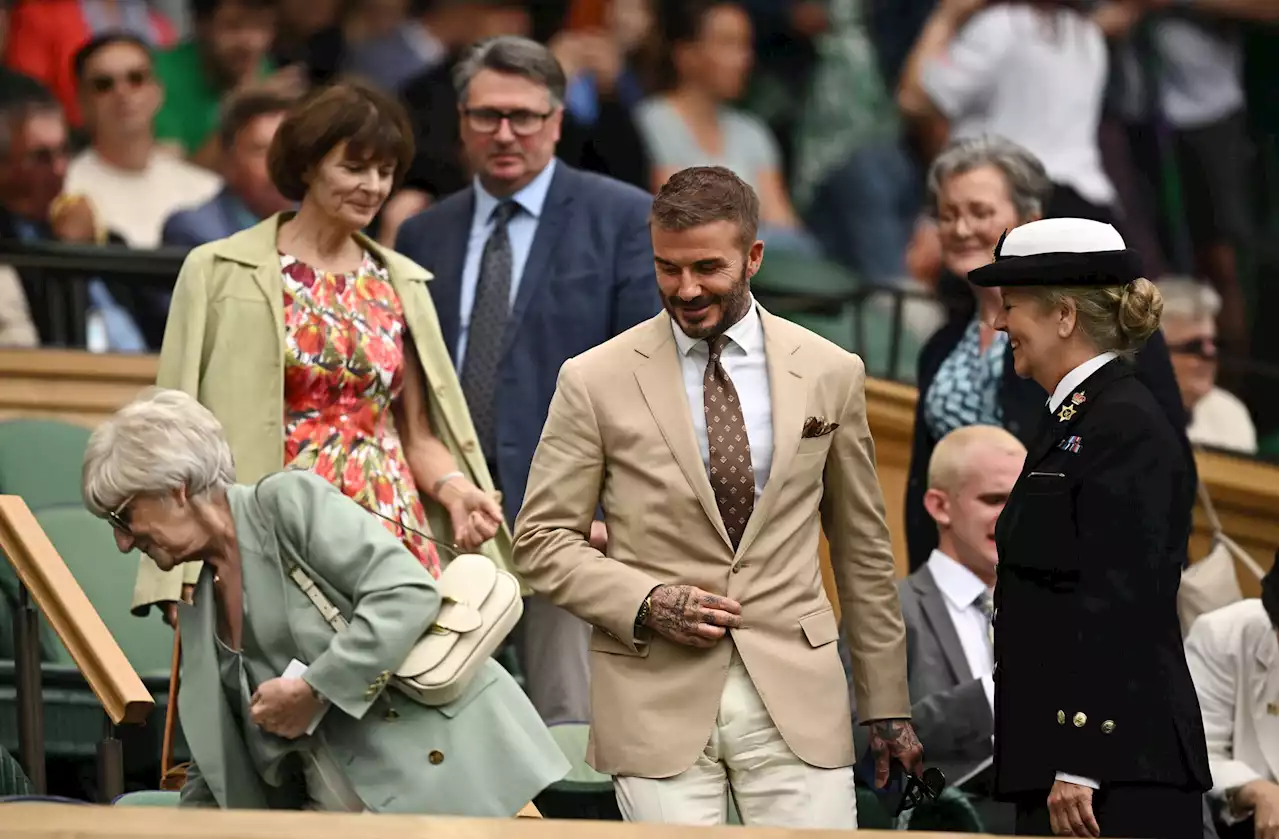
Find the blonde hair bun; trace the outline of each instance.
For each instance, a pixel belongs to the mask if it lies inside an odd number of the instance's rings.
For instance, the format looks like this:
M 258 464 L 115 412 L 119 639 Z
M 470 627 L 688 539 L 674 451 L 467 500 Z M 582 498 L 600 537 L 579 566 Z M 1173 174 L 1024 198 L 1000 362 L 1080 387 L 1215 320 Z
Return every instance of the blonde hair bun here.
M 1130 345 L 1141 345 L 1159 328 L 1164 305 L 1163 297 L 1155 284 L 1144 278 L 1137 278 L 1124 287 L 1120 296 L 1118 316 L 1120 331 Z

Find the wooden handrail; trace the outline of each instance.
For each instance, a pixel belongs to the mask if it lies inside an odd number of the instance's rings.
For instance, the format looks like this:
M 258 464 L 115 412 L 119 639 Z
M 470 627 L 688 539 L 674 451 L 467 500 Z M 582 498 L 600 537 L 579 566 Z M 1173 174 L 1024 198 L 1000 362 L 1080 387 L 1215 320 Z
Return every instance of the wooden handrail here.
M 21 582 L 64 644 L 113 724 L 142 724 L 154 706 L 154 700 L 86 595 L 23 500 L 18 496 L 0 495 L 0 545 L 18 575 Z
M 700 828 L 674 825 L 543 819 L 483 819 L 274 811 L 214 810 L 207 809 L 167 810 L 148 807 L 94 807 L 32 803 L 4 808 L 4 832 L 7 839 L 238 839 L 380 839 L 390 835 L 405 839 L 729 839 L 848 839 L 847 831 L 770 828 Z M 975 834 L 916 832 L 917 839 L 983 839 Z M 891 839 L 897 832 L 858 831 L 857 836 L 867 839 Z

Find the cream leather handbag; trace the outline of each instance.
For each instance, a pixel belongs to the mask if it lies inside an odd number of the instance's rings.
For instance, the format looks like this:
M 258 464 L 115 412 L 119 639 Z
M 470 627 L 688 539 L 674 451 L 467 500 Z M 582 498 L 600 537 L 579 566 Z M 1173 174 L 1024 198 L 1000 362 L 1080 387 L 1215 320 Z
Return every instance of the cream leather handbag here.
M 1198 486 L 1199 498 L 1212 532 L 1210 553 L 1183 571 L 1177 598 L 1177 605 L 1183 638 L 1188 634 L 1194 621 L 1201 615 L 1242 600 L 1244 596 L 1238 577 L 1237 563 L 1259 580 L 1264 572 L 1257 562 L 1225 533 L 1206 486 L 1201 481 Z
M 389 684 L 420 704 L 431 706 L 445 705 L 461 696 L 472 679 L 496 651 L 522 615 L 523 601 L 518 580 L 510 573 L 497 567 L 489 558 L 478 554 L 459 554 L 448 562 L 435 584 L 443 602 L 437 618 L 414 646 L 405 660 L 396 670 Z M 289 555 L 285 560 L 285 570 L 290 578 L 312 602 L 325 620 L 338 634 L 348 629 L 347 619 L 302 567 L 306 560 Z M 418 535 L 445 550 L 456 553 L 457 549 L 366 507 L 366 511 Z
M 420 704 L 431 706 L 444 705 L 460 697 L 472 679 L 514 627 L 524 610 L 519 584 L 515 577 L 499 568 L 487 557 L 475 553 L 456 556 L 447 566 L 436 583 L 443 602 L 440 613 L 394 674 L 389 684 Z M 291 564 L 287 574 L 308 597 L 335 631 L 340 633 L 348 627 L 348 621 L 299 565 Z

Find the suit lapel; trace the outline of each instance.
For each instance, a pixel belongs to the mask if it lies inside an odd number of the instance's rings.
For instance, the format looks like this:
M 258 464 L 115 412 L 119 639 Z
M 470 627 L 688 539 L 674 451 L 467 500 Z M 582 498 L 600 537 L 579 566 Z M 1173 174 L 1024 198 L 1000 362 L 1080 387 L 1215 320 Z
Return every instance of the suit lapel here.
M 438 248 L 432 269 L 434 277 L 429 289 L 436 310 L 442 336 L 452 362 L 456 365 L 457 344 L 460 326 L 460 306 L 462 277 L 475 203 L 474 186 L 467 194 L 467 199 L 458 203 L 458 209 L 443 220 L 439 238 L 423 246 Z
M 1255 729 L 1261 751 L 1274 778 L 1280 771 L 1280 760 L 1277 755 L 1280 750 L 1280 720 L 1275 703 L 1278 664 L 1277 659 L 1274 628 L 1260 636 L 1256 650 L 1252 683 L 1253 690 L 1252 705 Z
M 678 353 L 669 316 L 664 312 L 651 320 L 637 351 L 647 359 L 636 369 L 635 376 L 644 398 L 665 441 L 696 497 L 727 546 L 731 544 L 716 503 L 707 472 L 697 445 Z
M 533 298 L 550 279 L 554 253 L 564 231 L 571 223 L 573 197 L 569 180 L 571 172 L 562 162 L 558 162 L 538 222 L 532 245 L 519 284 L 516 298 L 505 328 L 502 350 L 503 356 L 510 350 L 525 315 Z
M 801 371 L 798 343 L 786 341 L 779 336 L 775 318 L 758 305 L 764 337 L 770 392 L 771 416 L 773 435 L 773 452 L 768 479 L 761 495 L 755 505 L 740 543 L 737 556 L 744 555 L 754 539 L 766 524 L 789 474 L 791 465 L 800 442 L 808 403 L 808 385 Z
M 912 576 L 913 584 L 921 596 L 921 604 L 922 610 L 942 650 L 953 679 L 958 683 L 969 678 L 970 671 L 968 662 L 943 595 L 927 566 L 923 573 Z

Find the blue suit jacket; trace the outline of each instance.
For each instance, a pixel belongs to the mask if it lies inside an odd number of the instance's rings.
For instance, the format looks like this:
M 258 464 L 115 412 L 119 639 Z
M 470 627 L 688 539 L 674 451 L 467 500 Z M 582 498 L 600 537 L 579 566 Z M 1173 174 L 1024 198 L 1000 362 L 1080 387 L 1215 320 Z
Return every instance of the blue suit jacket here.
M 224 188 L 210 200 L 201 205 L 173 213 L 165 221 L 162 233 L 162 245 L 194 247 L 216 240 L 226 238 L 248 227 L 243 222 L 248 220 L 248 211 L 228 189 Z
M 651 196 L 628 184 L 571 168 L 558 161 L 507 327 L 497 392 L 496 468 L 506 515 L 512 522 L 522 503 L 529 470 L 563 362 L 654 316 L 660 309 L 648 224 Z M 428 286 L 437 311 L 444 340 L 456 365 L 462 274 L 474 205 L 473 186 L 450 196 L 403 224 L 395 248 L 435 274 Z

